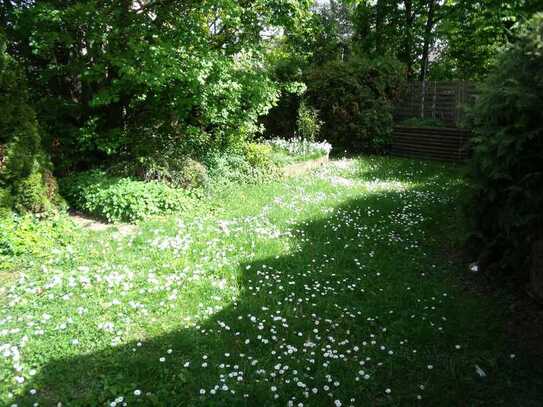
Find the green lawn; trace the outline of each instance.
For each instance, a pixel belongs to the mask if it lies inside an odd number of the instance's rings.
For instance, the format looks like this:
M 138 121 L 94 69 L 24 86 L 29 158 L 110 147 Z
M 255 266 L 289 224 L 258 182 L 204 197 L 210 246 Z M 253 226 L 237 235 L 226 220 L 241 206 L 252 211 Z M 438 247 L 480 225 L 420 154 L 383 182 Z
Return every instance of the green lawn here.
M 503 327 L 507 315 L 504 303 L 464 290 L 461 280 L 467 269 L 453 254 L 464 234 L 460 206 L 465 187 L 461 169 L 441 164 L 384 158 L 365 158 L 331 163 L 314 174 L 264 185 L 230 186 L 189 212 L 141 223 L 134 233 L 76 231 L 66 237 L 71 242 L 33 257 L 22 257 L 11 277 L 4 276 L 0 318 L 0 405 L 76 405 L 328 406 L 496 406 L 540 406 L 541 384 L 527 359 L 509 346 Z

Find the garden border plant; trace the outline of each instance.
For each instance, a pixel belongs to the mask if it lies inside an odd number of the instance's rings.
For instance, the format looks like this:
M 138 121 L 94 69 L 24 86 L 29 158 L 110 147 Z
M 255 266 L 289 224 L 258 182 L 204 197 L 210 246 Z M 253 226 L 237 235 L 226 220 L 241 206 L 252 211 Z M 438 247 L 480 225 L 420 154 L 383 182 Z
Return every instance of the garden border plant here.
M 469 246 L 476 248 L 481 268 L 488 270 L 506 270 L 522 281 L 526 281 L 530 265 L 531 249 L 536 242 L 543 240 L 543 174 L 542 170 L 543 144 L 543 49 L 543 13 L 533 17 L 523 28 L 514 42 L 505 49 L 496 62 L 496 67 L 480 89 L 480 96 L 470 112 L 468 124 L 472 126 L 476 135 L 473 140 L 473 200 L 470 209 L 474 215 L 474 232 Z

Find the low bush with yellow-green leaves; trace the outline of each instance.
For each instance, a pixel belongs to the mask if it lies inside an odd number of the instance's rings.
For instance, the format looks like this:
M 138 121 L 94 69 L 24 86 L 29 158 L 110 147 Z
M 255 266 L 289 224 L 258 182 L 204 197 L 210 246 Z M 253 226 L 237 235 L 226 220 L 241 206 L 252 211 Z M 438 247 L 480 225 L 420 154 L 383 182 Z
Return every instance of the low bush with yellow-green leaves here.
M 8 271 L 17 265 L 20 258 L 26 257 L 35 261 L 44 258 L 55 256 L 55 251 L 60 247 L 66 247 L 74 241 L 77 231 L 75 225 L 67 216 L 60 214 L 49 217 L 45 219 L 38 219 L 35 215 L 29 214 L 20 215 L 12 212 L 0 216 L 0 271 Z

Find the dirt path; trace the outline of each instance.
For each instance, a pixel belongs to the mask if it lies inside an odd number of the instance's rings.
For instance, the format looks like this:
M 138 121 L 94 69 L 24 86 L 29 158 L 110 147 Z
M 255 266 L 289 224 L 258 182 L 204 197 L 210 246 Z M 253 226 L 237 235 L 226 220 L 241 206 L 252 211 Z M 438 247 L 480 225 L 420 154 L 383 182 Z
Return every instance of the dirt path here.
M 70 214 L 70 219 L 80 227 L 83 229 L 99 232 L 109 230 L 115 230 L 124 236 L 132 234 L 138 230 L 136 225 L 122 223 L 112 224 L 104 223 L 100 221 L 87 216 L 77 212 L 73 212 L 75 213 Z

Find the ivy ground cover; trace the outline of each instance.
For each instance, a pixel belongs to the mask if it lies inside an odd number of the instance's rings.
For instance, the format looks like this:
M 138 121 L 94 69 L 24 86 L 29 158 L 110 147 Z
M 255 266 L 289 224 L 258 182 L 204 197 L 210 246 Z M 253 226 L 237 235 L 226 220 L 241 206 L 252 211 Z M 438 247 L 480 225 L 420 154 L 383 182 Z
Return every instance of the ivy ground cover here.
M 279 406 L 538 405 L 540 387 L 530 361 L 511 348 L 503 331 L 504 305 L 465 290 L 459 280 L 466 269 L 447 253 L 463 234 L 460 201 L 465 188 L 460 169 L 439 164 L 384 158 L 366 158 L 332 162 L 311 175 L 260 185 L 234 185 L 214 194 L 206 203 L 179 214 L 143 222 L 133 233 L 78 231 L 49 251 L 22 260 L 11 272 L 2 274 L 0 325 L 0 405 L 107 405 Z

